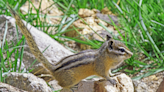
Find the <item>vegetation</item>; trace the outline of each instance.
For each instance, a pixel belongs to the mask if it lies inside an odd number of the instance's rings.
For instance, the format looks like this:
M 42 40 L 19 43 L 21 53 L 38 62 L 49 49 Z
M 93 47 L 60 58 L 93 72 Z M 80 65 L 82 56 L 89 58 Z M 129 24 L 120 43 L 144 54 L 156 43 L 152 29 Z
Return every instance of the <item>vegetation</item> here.
M 128 64 L 116 70 L 115 72 L 119 70 L 123 70 L 129 74 L 135 74 L 139 72 L 143 72 L 143 75 L 132 78 L 134 79 L 138 79 L 160 72 L 164 70 L 163 66 L 164 60 L 164 23 L 164 0 L 150 0 L 146 1 L 138 0 L 120 0 L 119 6 L 117 3 L 119 0 L 111 0 L 113 1 L 107 0 L 52 0 L 59 6 L 57 7 L 65 13 L 61 16 L 63 21 L 72 14 L 77 14 L 80 8 L 97 9 L 101 10 L 105 7 L 107 7 L 114 13 L 119 17 L 119 22 L 120 26 L 115 25 L 113 21 L 113 25 L 117 30 L 124 43 L 132 50 L 134 54 L 133 57 L 125 61 Z M 98 48 L 101 46 L 101 42 L 90 40 L 86 38 L 86 42 L 79 39 L 63 36 L 62 34 L 71 30 L 66 30 L 73 22 L 79 18 L 79 16 L 75 17 L 71 20 L 63 24 L 55 25 L 49 25 L 41 21 L 39 12 L 42 10 L 37 9 L 33 6 L 37 13 L 35 14 L 31 12 L 31 9 L 29 9 L 28 14 L 23 15 L 20 11 L 20 7 L 27 1 L 28 1 L 32 4 L 30 0 L 16 0 L 17 2 L 10 0 L 8 3 L 12 5 L 22 18 L 23 19 L 37 28 L 43 31 L 59 42 L 65 43 L 59 39 L 62 38 L 69 40 L 73 40 L 79 43 L 90 45 L 93 48 Z M 15 71 L 22 72 L 19 67 L 17 70 L 17 61 L 18 59 L 22 60 L 23 56 L 24 46 L 25 41 L 24 36 L 20 39 L 17 39 L 17 43 L 8 44 L 5 37 L 7 32 L 8 27 L 7 22 L 5 26 L 5 31 L 4 38 L 2 42 L 0 42 L 0 81 L 4 81 L 2 75 L 6 73 Z M 5 14 L 3 15 L 11 16 L 10 14 L 5 6 L 8 0 L 0 0 L 0 15 Z M 55 36 L 47 31 L 52 26 L 57 27 Z M 13 54 L 15 55 L 15 61 L 9 63 Z M 7 63 L 10 67 L 6 68 L 4 63 Z M 79 28 L 73 27 L 72 31 Z M 140 59 L 141 56 L 144 56 L 144 59 Z M 44 15 L 44 18 L 49 17 L 49 16 Z M 7 55 L 4 58 L 4 52 Z M 124 30 L 123 33 L 119 30 Z M 36 23 L 32 22 L 36 20 Z M 130 69 L 127 67 L 131 67 Z

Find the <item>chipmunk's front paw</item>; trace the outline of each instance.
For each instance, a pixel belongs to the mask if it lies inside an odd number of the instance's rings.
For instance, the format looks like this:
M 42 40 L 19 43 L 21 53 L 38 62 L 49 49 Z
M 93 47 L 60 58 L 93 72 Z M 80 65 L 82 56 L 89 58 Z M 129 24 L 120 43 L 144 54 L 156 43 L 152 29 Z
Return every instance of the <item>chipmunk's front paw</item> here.
M 108 80 L 111 84 L 116 85 L 117 83 L 118 82 L 114 79 L 110 79 Z

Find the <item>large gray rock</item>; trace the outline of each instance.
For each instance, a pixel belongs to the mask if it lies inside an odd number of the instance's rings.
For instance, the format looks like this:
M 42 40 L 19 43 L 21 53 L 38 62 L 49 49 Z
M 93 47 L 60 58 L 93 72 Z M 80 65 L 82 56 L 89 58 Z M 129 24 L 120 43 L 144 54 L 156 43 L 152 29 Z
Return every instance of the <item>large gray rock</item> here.
M 11 72 L 13 73 L 8 73 L 5 78 L 5 81 L 6 83 L 18 88 L 24 90 L 31 92 L 52 92 L 52 91 L 51 89 L 43 79 L 39 78 L 34 75 L 30 73 L 19 73 Z

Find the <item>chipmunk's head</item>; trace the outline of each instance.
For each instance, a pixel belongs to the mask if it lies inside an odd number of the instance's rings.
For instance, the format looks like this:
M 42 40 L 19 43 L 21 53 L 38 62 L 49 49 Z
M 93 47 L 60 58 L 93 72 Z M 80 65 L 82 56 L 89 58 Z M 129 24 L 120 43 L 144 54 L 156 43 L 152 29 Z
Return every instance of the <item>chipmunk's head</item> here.
M 107 48 L 107 53 L 109 53 L 109 55 L 116 59 L 118 61 L 122 61 L 131 57 L 133 54 L 124 44 L 124 43 L 121 42 L 113 39 L 111 36 L 107 35 L 107 40 L 106 44 L 108 44 L 106 48 Z

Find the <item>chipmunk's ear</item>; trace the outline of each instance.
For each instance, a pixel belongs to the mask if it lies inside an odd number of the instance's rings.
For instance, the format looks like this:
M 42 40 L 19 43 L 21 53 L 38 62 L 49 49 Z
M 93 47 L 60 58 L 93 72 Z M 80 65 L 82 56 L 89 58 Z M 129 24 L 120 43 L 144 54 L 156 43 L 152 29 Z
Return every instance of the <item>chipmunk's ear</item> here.
M 106 35 L 106 37 L 107 41 L 113 38 L 112 37 L 111 35 L 110 35 Z
M 110 40 L 108 43 L 108 48 L 113 49 L 114 44 L 114 40 Z

